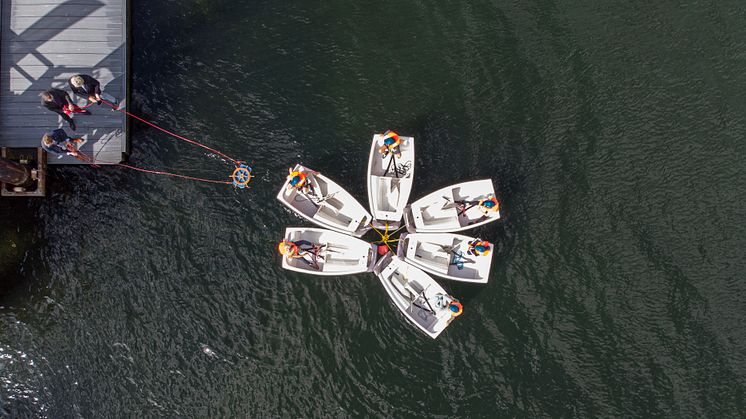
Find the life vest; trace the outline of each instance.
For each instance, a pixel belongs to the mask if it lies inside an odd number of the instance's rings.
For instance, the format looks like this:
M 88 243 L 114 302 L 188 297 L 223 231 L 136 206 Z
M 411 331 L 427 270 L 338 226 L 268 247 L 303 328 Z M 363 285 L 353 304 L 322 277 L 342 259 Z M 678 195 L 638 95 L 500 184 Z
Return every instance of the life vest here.
M 304 186 L 307 180 L 307 176 L 304 172 L 294 171 L 290 170 L 288 175 L 287 180 L 290 186 L 298 189 Z
M 299 253 L 299 250 L 297 245 L 291 241 L 283 240 L 278 245 L 278 250 L 280 254 L 285 256 L 291 258 Z
M 492 245 L 489 242 L 481 240 L 475 240 L 469 244 L 469 251 L 473 254 L 477 256 L 484 256 L 488 255 L 491 250 Z
M 460 302 L 456 300 L 452 300 L 449 305 L 448 308 L 451 313 L 452 317 L 457 317 L 462 314 L 463 310 L 463 306 Z
M 378 150 L 382 154 L 389 154 L 387 153 L 393 151 L 401 145 L 401 140 L 397 133 L 389 130 L 383 134 L 383 146 Z
M 499 202 L 494 195 L 491 195 L 486 198 L 479 201 L 479 208 L 486 213 L 489 212 L 498 212 L 500 208 Z

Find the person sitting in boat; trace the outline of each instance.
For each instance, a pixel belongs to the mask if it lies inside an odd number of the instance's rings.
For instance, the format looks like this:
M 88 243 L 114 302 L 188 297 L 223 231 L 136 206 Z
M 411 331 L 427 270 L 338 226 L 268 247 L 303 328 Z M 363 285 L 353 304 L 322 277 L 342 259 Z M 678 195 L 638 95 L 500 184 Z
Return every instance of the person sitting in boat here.
M 101 92 L 100 82 L 94 78 L 87 75 L 79 74 L 72 76 L 69 80 L 69 85 L 74 94 L 85 98 L 91 102 L 96 102 L 99 106 L 102 101 L 102 94 L 104 99 L 113 104 L 117 104 L 117 99 L 110 95 Z
M 478 256 L 484 256 L 488 255 L 492 248 L 492 244 L 479 238 L 478 238 L 468 243 L 469 246 L 467 252 L 469 255 Z
M 287 189 L 296 189 L 300 191 L 305 194 L 313 192 L 313 188 L 307 174 L 299 171 L 294 171 L 292 168 L 288 169 L 289 174 L 287 177 Z
M 77 143 L 82 142 L 82 138 L 76 138 L 74 139 L 70 138 L 64 130 L 60 128 L 45 134 L 42 138 L 41 144 L 43 149 L 49 153 L 61 155 L 65 154 L 77 157 L 78 153 L 74 144 Z
M 453 299 L 450 303 L 448 307 L 452 317 L 457 317 L 462 314 L 463 310 L 463 307 L 461 303 L 457 300 Z
M 396 158 L 401 158 L 401 153 L 400 148 L 401 140 L 397 133 L 389 130 L 383 134 L 383 145 L 379 148 L 379 152 L 382 158 L 386 158 L 392 152 Z
M 278 252 L 289 260 L 298 259 L 315 268 L 318 268 L 318 264 L 315 261 L 318 251 L 318 246 L 306 240 L 291 241 L 283 239 L 278 245 Z M 309 255 L 312 259 L 308 259 Z
M 478 206 L 484 214 L 488 214 L 491 212 L 498 212 L 500 208 L 499 202 L 494 195 L 490 194 L 486 198 L 479 201 Z

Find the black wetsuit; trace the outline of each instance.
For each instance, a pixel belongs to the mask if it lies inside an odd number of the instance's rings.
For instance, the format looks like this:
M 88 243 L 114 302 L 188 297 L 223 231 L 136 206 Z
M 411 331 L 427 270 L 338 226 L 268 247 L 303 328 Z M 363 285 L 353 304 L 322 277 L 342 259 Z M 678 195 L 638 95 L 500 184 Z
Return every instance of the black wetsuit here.
M 76 94 L 87 99 L 90 96 L 101 95 L 100 83 L 94 78 L 90 76 L 86 75 L 78 75 L 83 78 L 84 84 L 80 87 L 75 87 L 70 79 L 69 85 L 72 91 Z
M 72 126 L 74 124 L 71 117 L 66 114 L 63 109 L 64 105 L 68 105 L 71 109 L 74 105 L 68 93 L 62 90 L 58 89 L 49 89 L 48 91 L 52 96 L 52 100 L 49 102 L 47 102 L 42 99 L 42 105 L 49 110 L 58 114 L 66 121 Z

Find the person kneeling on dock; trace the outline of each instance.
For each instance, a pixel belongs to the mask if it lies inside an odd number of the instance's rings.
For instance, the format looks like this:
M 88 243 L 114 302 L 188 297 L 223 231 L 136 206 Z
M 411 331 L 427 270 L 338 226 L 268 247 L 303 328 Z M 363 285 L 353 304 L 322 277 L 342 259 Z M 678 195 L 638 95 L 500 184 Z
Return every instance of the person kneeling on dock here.
M 84 141 L 80 138 L 71 139 L 63 129 L 57 129 L 42 136 L 42 148 L 49 153 L 57 154 L 60 155 L 65 154 L 80 158 L 80 157 L 75 144 Z
M 53 88 L 40 94 L 42 101 L 42 105 L 49 110 L 58 114 L 66 121 L 67 121 L 71 129 L 76 130 L 76 125 L 71 116 L 70 115 L 74 113 L 81 113 L 91 115 L 90 111 L 81 108 L 74 104 L 68 93 L 62 90 Z
M 118 102 L 117 99 L 110 95 L 102 92 L 100 86 L 100 82 L 91 76 L 79 74 L 71 77 L 69 80 L 69 85 L 74 94 L 85 98 L 90 102 L 96 102 L 99 106 L 102 101 L 102 97 L 108 102 L 116 108 Z

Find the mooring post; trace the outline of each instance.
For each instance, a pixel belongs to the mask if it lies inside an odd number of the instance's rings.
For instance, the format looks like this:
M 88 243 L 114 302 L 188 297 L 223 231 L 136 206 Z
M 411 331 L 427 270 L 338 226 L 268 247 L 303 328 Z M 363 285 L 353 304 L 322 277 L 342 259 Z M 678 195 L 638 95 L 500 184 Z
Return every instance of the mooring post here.
M 20 163 L 1 157 L 0 158 L 0 182 L 22 187 L 31 185 L 33 182 L 31 171 L 28 167 Z

